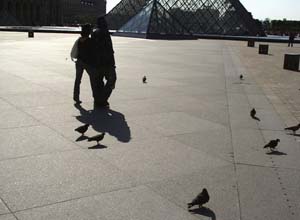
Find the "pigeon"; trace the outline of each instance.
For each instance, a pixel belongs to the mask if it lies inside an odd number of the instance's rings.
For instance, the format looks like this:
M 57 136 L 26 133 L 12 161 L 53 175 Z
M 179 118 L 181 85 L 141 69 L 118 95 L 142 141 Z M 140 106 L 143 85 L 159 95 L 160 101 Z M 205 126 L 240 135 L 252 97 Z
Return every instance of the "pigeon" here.
M 295 134 L 298 129 L 299 131 L 300 127 L 300 124 L 298 124 L 298 125 L 290 127 L 285 128 L 285 130 L 289 130 L 294 132 L 292 133 Z
M 240 80 L 244 80 L 244 77 L 241 73 L 240 78 Z
M 96 141 L 99 146 L 99 141 L 100 143 L 101 139 L 102 141 L 105 135 L 105 133 L 101 133 L 101 134 L 88 138 L 88 142 L 95 141 Z
M 189 209 L 194 206 L 197 205 L 199 205 L 199 208 L 201 208 L 203 204 L 207 203 L 208 202 L 210 198 L 208 192 L 206 188 L 204 188 L 200 194 L 199 193 L 195 199 L 192 199 L 194 200 L 190 203 L 188 203 L 188 207 Z
M 268 144 L 263 147 L 266 148 L 270 148 L 271 151 L 273 151 L 277 146 L 280 141 L 280 139 L 275 139 L 277 140 L 271 140 Z
M 142 83 L 147 83 L 147 79 L 145 75 L 142 80 L 144 82 Z
M 250 113 L 250 114 L 253 119 L 256 115 L 256 111 L 255 108 L 253 108 Z
M 88 129 L 90 125 L 89 124 L 85 124 L 85 125 L 79 127 L 74 130 L 82 134 L 83 137 L 84 134 Z
M 256 113 L 257 113 L 255 108 L 253 108 L 250 112 L 250 116 L 254 119 L 260 121 L 260 120 L 257 116 L 256 118 Z

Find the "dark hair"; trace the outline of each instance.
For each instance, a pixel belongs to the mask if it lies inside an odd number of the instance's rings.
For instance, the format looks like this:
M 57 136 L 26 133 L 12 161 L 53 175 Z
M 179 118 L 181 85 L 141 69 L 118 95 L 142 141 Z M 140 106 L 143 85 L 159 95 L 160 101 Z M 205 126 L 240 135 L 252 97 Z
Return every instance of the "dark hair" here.
M 106 21 L 105 16 L 101 16 L 97 18 L 97 27 L 99 28 L 108 29 L 108 26 Z
M 91 29 L 91 24 L 85 24 L 81 26 L 81 36 L 84 37 L 88 37 L 91 33 L 92 27 Z

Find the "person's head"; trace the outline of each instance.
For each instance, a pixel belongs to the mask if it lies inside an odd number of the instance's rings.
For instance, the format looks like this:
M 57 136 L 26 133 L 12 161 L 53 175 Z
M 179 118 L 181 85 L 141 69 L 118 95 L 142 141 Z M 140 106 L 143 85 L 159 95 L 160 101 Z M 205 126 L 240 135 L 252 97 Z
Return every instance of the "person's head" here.
M 90 24 L 85 24 L 81 26 L 81 36 L 84 37 L 90 37 L 88 36 L 92 33 L 91 32 L 92 29 Z
M 97 18 L 97 26 L 99 29 L 108 30 L 108 28 L 106 20 L 104 16 L 101 16 Z

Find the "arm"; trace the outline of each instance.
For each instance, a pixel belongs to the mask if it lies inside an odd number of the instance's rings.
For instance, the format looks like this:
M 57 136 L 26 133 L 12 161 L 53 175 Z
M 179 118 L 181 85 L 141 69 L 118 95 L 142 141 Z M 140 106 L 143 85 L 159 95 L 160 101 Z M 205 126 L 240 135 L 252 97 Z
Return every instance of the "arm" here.
M 73 46 L 70 54 L 72 62 L 73 61 L 76 59 L 77 59 L 78 55 L 78 42 L 80 38 L 78 38 L 75 42 Z

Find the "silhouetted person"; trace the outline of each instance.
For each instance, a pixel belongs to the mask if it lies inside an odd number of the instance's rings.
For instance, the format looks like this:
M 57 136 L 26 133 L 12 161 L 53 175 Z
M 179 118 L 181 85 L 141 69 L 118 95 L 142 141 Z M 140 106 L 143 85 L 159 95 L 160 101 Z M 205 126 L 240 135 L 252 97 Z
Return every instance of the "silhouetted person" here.
M 289 40 L 288 47 L 291 47 L 289 46 L 293 47 L 294 42 L 295 38 L 295 33 L 291 32 L 290 32 L 289 36 Z
M 112 92 L 115 87 L 116 79 L 117 79 L 116 74 L 116 69 L 114 56 L 114 52 L 111 37 L 107 25 L 106 21 L 104 17 L 99 17 L 97 20 L 97 26 L 96 30 L 92 33 L 92 38 L 95 42 L 96 50 L 96 57 L 97 71 L 99 71 L 102 84 L 105 77 L 106 82 L 102 88 L 100 94 L 101 94 L 100 99 L 96 100 L 95 105 L 97 107 L 109 107 L 108 100 Z
M 90 79 L 90 81 L 94 98 L 95 100 L 98 92 L 99 93 L 97 89 L 96 78 L 95 78 L 97 73 L 96 70 L 95 66 L 96 62 L 95 57 L 95 53 L 94 44 L 91 38 L 89 37 L 91 33 L 91 24 L 87 24 L 82 26 L 81 35 L 74 44 L 74 45 L 72 49 L 71 56 L 72 60 L 76 59 L 75 63 L 76 69 L 76 77 L 74 85 L 73 100 L 78 104 L 82 103 L 81 102 L 79 98 L 80 92 L 80 87 L 82 76 L 85 69 L 88 74 Z

